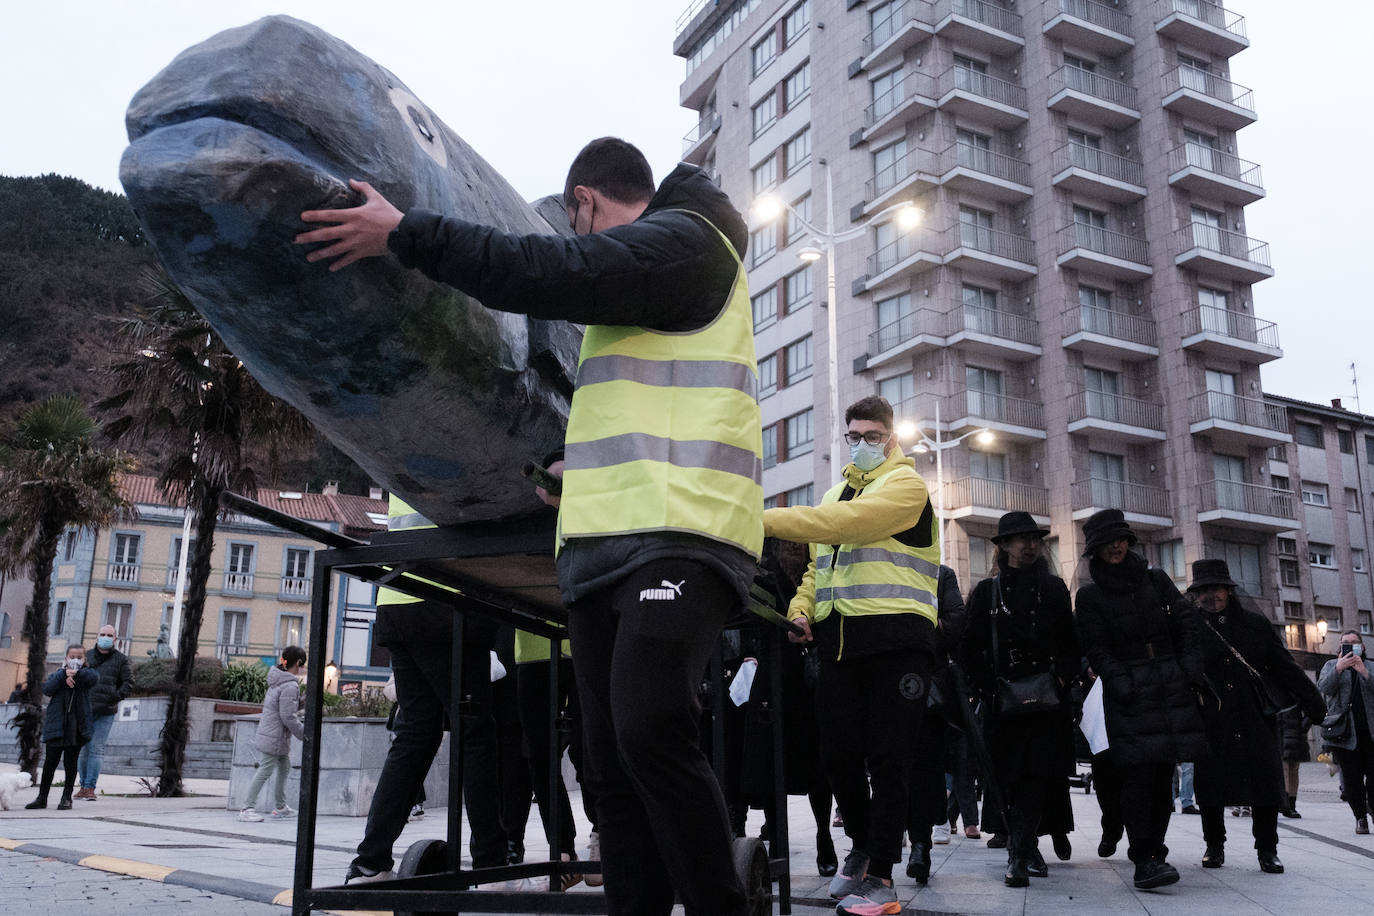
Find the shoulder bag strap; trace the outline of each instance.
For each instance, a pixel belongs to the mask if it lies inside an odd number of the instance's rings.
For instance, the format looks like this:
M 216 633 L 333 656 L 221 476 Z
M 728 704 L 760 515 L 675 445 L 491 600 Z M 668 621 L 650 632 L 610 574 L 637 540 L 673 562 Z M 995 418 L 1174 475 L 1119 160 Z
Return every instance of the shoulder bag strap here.
M 1263 679 L 1261 675 L 1243 656 L 1232 644 L 1221 635 L 1211 623 L 1203 617 L 1202 621 L 1205 625 L 1243 666 L 1253 678 L 1263 684 Z

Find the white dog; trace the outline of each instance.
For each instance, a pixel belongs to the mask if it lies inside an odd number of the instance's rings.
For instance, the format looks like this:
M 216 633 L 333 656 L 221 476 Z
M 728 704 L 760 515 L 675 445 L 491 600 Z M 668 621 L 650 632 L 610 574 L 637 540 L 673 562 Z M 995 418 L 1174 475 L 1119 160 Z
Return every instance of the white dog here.
M 20 790 L 29 788 L 32 783 L 30 775 L 25 772 L 0 774 L 0 810 L 10 810 L 11 802 Z

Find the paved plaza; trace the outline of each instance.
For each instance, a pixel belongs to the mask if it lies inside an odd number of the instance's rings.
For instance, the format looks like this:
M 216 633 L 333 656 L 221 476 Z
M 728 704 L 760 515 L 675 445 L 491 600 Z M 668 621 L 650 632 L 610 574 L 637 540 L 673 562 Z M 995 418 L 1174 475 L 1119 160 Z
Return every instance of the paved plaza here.
M 179 799 L 150 799 L 130 777 L 104 776 L 98 802 L 78 801 L 70 812 L 22 810 L 37 790 L 21 792 L 16 810 L 0 813 L 0 882 L 3 913 L 71 912 L 70 907 L 98 906 L 102 912 L 257 913 L 286 912 L 293 878 L 295 821 L 237 822 L 226 806 L 227 782 L 189 780 L 197 796 Z M 1176 814 L 1169 832 L 1170 859 L 1182 872 L 1182 882 L 1162 891 L 1136 892 L 1131 885 L 1132 868 L 1122 848 L 1109 860 L 1095 855 L 1098 838 L 1096 797 L 1074 790 L 1076 829 L 1072 860 L 1060 863 L 1044 841 L 1051 874 L 1025 889 L 1006 889 L 1000 879 L 1006 853 L 961 837 L 934 849 L 932 879 L 920 889 L 897 868 L 899 895 L 911 914 L 1106 913 L 1195 914 L 1284 914 L 1343 911 L 1360 906 L 1374 882 L 1374 837 L 1353 835 L 1353 819 L 1322 763 L 1302 766 L 1301 820 L 1280 820 L 1280 854 L 1288 873 L 1277 877 L 1259 872 L 1246 819 L 1228 817 L 1227 864 L 1220 870 L 1203 870 L 1200 818 Z M 793 798 L 790 809 L 792 831 L 793 911 L 801 916 L 834 912 L 825 898 L 825 880 L 816 876 L 814 838 L 805 798 Z M 318 823 L 315 884 L 339 884 L 363 829 L 363 818 L 321 817 Z M 413 841 L 444 836 L 443 809 L 430 809 L 425 819 L 407 826 L 397 856 Z M 527 830 L 528 857 L 546 855 L 536 816 Z M 762 815 L 751 812 L 750 831 L 757 832 Z M 841 856 L 849 842 L 834 829 Z M 585 849 L 586 825 L 579 823 L 580 845 Z M 600 893 L 580 885 L 572 893 Z

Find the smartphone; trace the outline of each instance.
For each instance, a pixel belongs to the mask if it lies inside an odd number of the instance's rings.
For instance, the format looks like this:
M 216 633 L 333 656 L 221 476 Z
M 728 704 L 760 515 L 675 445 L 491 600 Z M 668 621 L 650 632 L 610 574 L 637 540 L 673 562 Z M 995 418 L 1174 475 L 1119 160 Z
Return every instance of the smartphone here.
M 1354 648 L 1354 644 L 1341 644 L 1339 654 L 1342 656 L 1351 654 Z

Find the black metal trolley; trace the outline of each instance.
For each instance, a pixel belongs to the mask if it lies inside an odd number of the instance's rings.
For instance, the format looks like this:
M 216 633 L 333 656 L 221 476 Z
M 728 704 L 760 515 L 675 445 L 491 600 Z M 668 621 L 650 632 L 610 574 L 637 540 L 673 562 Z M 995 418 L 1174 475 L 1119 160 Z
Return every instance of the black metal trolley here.
M 604 893 L 558 892 L 560 875 L 598 873 L 599 862 L 551 860 L 464 871 L 461 861 L 462 809 L 461 744 L 456 727 L 450 734 L 446 840 L 418 840 L 402 855 L 393 880 L 346 886 L 313 887 L 321 728 L 332 572 L 338 570 L 356 578 L 452 607 L 460 620 L 463 611 L 454 605 L 454 589 L 462 593 L 466 607 L 550 640 L 550 779 L 560 781 L 559 705 L 558 660 L 567 637 L 567 613 L 560 600 L 553 560 L 554 524 L 552 511 L 512 522 L 408 530 L 376 535 L 369 544 L 289 516 L 237 495 L 227 493 L 223 503 L 232 510 L 315 540 L 330 549 L 314 552 L 305 724 L 292 903 L 293 916 L 324 909 L 459 913 L 605 914 L 608 909 Z M 776 779 L 773 844 L 768 850 L 758 838 L 736 838 L 732 855 L 747 896 L 750 916 L 772 914 L 776 882 L 779 914 L 791 914 L 790 852 L 784 779 Z M 727 622 L 727 628 L 758 619 L 776 627 L 776 638 L 768 640 L 772 674 L 769 686 L 774 773 L 783 774 L 781 647 L 789 623 L 757 595 L 746 612 Z M 461 692 L 462 625 L 454 626 L 451 710 L 461 716 L 468 704 Z M 725 684 L 712 692 L 716 736 L 712 743 L 718 776 L 723 774 L 724 758 L 720 730 Z M 548 892 L 474 889 L 530 877 L 550 877 Z M 554 851 L 561 828 L 557 804 L 551 811 Z M 719 649 L 712 661 L 711 676 L 719 682 L 721 664 Z

